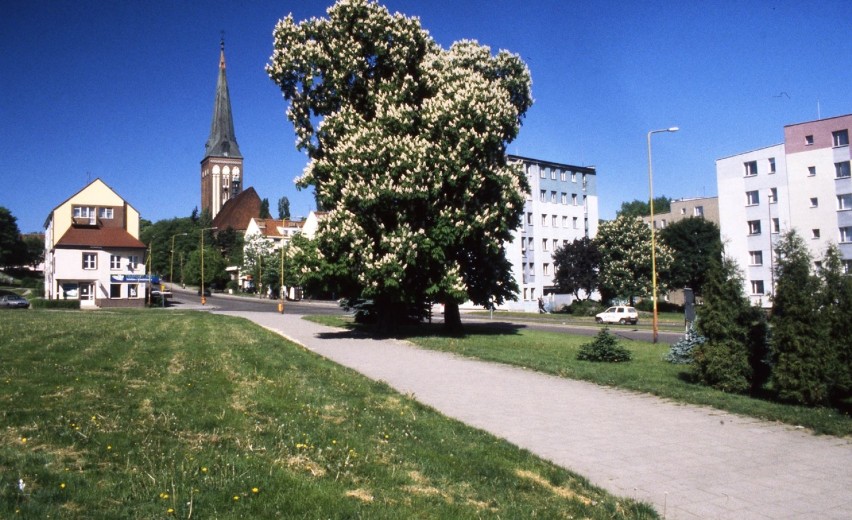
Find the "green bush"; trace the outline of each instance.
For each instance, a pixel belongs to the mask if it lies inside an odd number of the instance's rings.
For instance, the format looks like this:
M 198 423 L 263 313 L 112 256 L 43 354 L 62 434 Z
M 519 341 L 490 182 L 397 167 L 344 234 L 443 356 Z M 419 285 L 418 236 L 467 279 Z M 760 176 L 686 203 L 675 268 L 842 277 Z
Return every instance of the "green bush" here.
M 702 383 L 722 391 L 734 393 L 743 393 L 750 389 L 752 372 L 746 347 L 743 343 L 728 339 L 730 340 L 708 341 L 701 345 L 693 351 L 694 361 L 694 372 Z
M 615 336 L 609 333 L 608 327 L 604 327 L 596 336 L 594 340 L 581 346 L 577 356 L 578 360 L 592 361 L 597 362 L 623 362 L 630 361 L 632 357 L 631 352 L 623 346 L 619 344 Z
M 658 312 L 671 312 L 675 313 L 684 311 L 683 306 L 670 302 L 662 301 L 658 301 L 657 306 Z M 647 299 L 639 302 L 633 306 L 638 310 L 648 312 L 653 312 L 653 299 Z
M 563 306 L 561 311 L 575 316 L 594 316 L 604 310 L 604 308 L 601 303 L 593 300 L 575 300 L 569 305 Z
M 80 309 L 80 300 L 50 300 L 39 298 L 30 300 L 31 308 L 38 309 Z
M 706 338 L 697 332 L 694 326 L 691 325 L 685 336 L 680 340 L 671 346 L 669 352 L 664 355 L 663 359 L 668 362 L 674 364 L 690 364 L 694 362 L 693 352 L 696 348 L 700 348 L 706 341 Z

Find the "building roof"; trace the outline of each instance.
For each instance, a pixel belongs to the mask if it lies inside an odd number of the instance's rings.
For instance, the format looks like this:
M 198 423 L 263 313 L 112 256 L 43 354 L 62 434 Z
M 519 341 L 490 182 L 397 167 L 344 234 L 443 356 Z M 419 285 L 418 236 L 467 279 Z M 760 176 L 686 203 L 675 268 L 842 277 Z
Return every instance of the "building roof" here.
M 146 245 L 122 228 L 96 227 L 79 227 L 71 226 L 55 245 L 55 247 L 68 248 L 90 248 L 94 249 L 107 248 L 125 248 L 146 249 Z
M 213 226 L 217 227 L 220 231 L 229 228 L 240 231 L 246 230 L 252 218 L 259 218 L 261 205 L 261 200 L 252 186 L 240 193 L 235 197 L 227 201 L 213 220 Z
M 208 157 L 221 157 L 242 158 L 235 135 L 228 86 L 227 82 L 224 49 L 224 40 L 221 40 L 221 47 L 219 69 L 210 135 L 205 145 L 205 151 L 204 160 Z
M 560 169 L 577 171 L 581 173 L 585 173 L 596 174 L 596 170 L 595 166 L 585 166 L 573 165 L 543 160 L 527 157 L 517 155 L 507 154 L 506 158 L 509 161 L 517 161 L 529 163 L 534 163 L 545 166 L 554 167 Z
M 262 219 L 256 218 L 255 220 L 264 237 L 275 238 L 285 236 L 282 232 L 284 230 L 296 228 L 302 228 L 304 225 L 304 221 L 298 221 L 286 219 L 282 220 L 278 219 Z

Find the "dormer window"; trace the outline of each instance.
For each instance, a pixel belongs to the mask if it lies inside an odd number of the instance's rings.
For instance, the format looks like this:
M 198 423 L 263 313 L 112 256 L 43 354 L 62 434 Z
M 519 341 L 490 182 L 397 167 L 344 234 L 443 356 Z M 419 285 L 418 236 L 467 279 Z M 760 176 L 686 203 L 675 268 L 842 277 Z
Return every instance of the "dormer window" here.
M 78 222 L 88 220 L 89 225 L 96 225 L 96 213 L 94 207 L 86 206 L 73 206 L 73 217 L 77 223 L 81 224 L 84 222 Z

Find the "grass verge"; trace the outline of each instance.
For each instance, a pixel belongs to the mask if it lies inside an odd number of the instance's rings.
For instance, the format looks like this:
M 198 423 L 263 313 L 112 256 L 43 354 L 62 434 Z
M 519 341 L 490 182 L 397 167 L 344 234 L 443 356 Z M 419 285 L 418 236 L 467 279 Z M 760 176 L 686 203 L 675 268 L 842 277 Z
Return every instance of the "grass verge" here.
M 743 395 L 726 393 L 692 382 L 687 366 L 667 363 L 661 358 L 669 349 L 668 345 L 621 339 L 621 343 L 633 353 L 633 360 L 626 363 L 600 363 L 576 360 L 581 345 L 592 341 L 590 337 L 532 330 L 521 326 L 510 328 L 503 326 L 498 328 L 489 324 L 467 323 L 464 336 L 447 337 L 442 334 L 440 325 L 422 325 L 404 330 L 402 335 L 409 341 L 428 349 L 450 352 L 464 356 L 514 365 L 564 377 L 651 394 L 684 403 L 705 405 L 737 414 L 809 428 L 817 433 L 844 436 L 852 435 L 852 417 L 837 410 L 790 405 Z M 327 325 L 339 327 L 356 327 L 351 319 L 332 316 L 313 316 L 305 318 Z M 617 333 L 617 328 L 611 328 L 612 332 Z
M 5 314 L 0 323 L 0 512 L 2 518 L 446 518 L 657 518 L 650 506 L 614 497 L 590 485 L 586 480 L 485 433 L 446 418 L 387 387 L 312 354 L 244 320 L 205 313 L 126 311 L 73 312 L 35 310 Z

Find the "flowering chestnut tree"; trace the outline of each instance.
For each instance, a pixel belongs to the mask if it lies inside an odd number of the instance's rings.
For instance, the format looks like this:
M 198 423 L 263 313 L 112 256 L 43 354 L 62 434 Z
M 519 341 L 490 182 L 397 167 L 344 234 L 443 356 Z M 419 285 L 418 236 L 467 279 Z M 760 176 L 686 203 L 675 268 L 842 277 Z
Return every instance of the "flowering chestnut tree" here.
M 595 241 L 600 254 L 600 287 L 602 292 L 609 296 L 627 300 L 633 305 L 635 297 L 648 297 L 652 295 L 652 258 L 651 227 L 638 217 L 620 216 L 614 220 L 601 223 Z M 669 273 L 673 260 L 672 249 L 656 240 L 655 258 L 658 290 L 663 294 L 669 287 Z
M 314 186 L 318 203 L 328 212 L 316 235 L 324 278 L 334 280 L 342 296 L 364 296 L 374 300 L 381 325 L 394 323 L 401 309 L 428 301 L 444 301 L 449 326 L 458 326 L 458 303 L 468 299 L 478 304 L 501 303 L 518 292 L 503 247 L 520 223 L 528 183 L 520 170 L 506 163 L 505 147 L 517 136 L 523 116 L 532 103 L 530 72 L 518 56 L 502 51 L 493 56 L 490 49 L 473 41 L 459 41 L 447 49 L 441 48 L 415 18 L 389 13 L 385 7 L 369 0 L 341 0 L 327 10 L 327 17 L 295 23 L 291 15 L 278 23 L 274 32 L 274 51 L 266 70 L 290 104 L 286 114 L 295 127 L 298 148 L 306 151 L 310 160 L 298 182 L 299 187 Z

